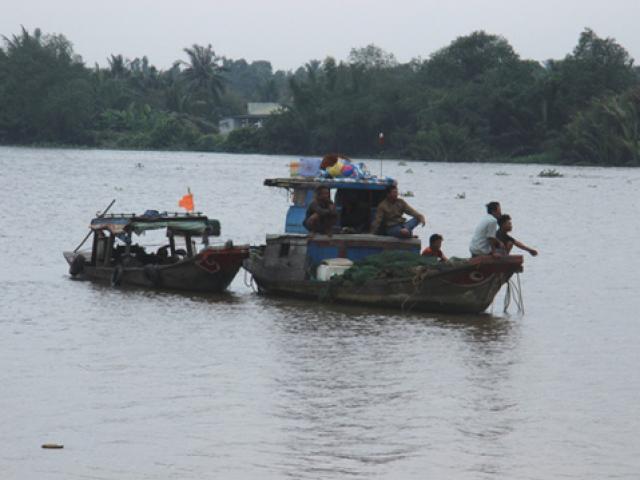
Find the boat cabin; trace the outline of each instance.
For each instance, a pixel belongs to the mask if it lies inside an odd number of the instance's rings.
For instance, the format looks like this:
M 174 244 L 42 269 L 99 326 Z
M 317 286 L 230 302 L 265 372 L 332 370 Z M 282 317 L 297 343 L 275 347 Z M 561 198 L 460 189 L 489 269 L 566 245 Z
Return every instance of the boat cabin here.
M 265 179 L 265 186 L 285 188 L 291 192 L 291 203 L 288 209 L 285 222 L 285 235 L 267 235 L 266 242 L 262 254 L 265 268 L 270 269 L 279 278 L 290 280 L 298 280 L 314 278 L 318 267 L 326 260 L 340 258 L 355 261 L 386 251 L 405 251 L 420 253 L 420 239 L 401 239 L 389 236 L 375 235 L 370 232 L 370 226 L 375 217 L 377 206 L 386 197 L 386 188 L 396 184 L 394 179 L 373 177 L 365 179 L 343 178 L 316 178 L 295 177 L 287 178 Z M 303 224 L 308 206 L 313 201 L 316 188 L 322 185 L 330 189 L 338 214 L 338 221 L 333 236 L 319 235 L 310 236 Z
M 122 263 L 142 266 L 150 264 L 171 264 L 198 254 L 198 241 L 205 249 L 209 244 L 209 237 L 220 235 L 220 223 L 199 213 L 160 212 L 148 209 L 144 214 L 108 214 L 91 220 L 90 228 L 93 232 L 93 244 L 90 259 L 86 259 L 90 265 L 107 267 Z M 138 236 L 152 230 L 166 230 L 166 243 L 153 246 L 153 251 L 148 251 L 149 246 L 144 246 L 133 241 L 134 235 Z
M 335 233 L 348 229 L 353 233 L 369 233 L 370 225 L 374 219 L 377 206 L 386 196 L 386 189 L 390 186 L 396 185 L 396 181 L 390 178 L 355 179 L 351 178 L 286 178 L 266 179 L 263 183 L 267 186 L 286 188 L 291 192 L 291 204 L 287 212 L 285 224 L 285 233 L 309 234 L 303 224 L 308 206 L 314 200 L 315 190 L 318 186 L 325 186 L 330 189 L 339 217 Z

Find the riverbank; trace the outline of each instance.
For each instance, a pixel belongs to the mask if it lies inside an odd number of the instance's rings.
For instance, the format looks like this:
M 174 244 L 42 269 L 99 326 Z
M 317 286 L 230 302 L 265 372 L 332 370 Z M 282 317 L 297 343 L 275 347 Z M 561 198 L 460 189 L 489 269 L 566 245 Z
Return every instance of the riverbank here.
M 383 160 L 416 163 L 446 163 L 497 164 L 495 163 L 522 165 L 546 165 L 551 167 L 564 166 L 591 167 L 624 167 L 635 168 L 639 165 L 613 165 L 606 163 L 573 163 L 566 161 L 558 160 L 557 155 L 550 153 L 513 157 L 498 157 L 488 160 L 475 161 L 471 160 L 456 162 L 438 160 L 411 158 L 404 158 L 388 153 L 383 153 L 373 156 L 367 155 L 349 154 L 350 158 L 356 159 Z M 0 147 L 13 148 L 76 150 L 88 150 L 130 152 L 172 152 L 211 153 L 237 155 L 283 156 L 294 157 L 320 157 L 328 152 L 297 154 L 293 153 L 287 154 L 256 151 L 236 151 L 230 152 L 221 150 L 190 148 L 181 148 L 177 146 L 152 149 L 140 147 L 122 147 L 106 145 L 82 145 L 62 144 L 46 142 L 40 142 L 31 144 L 0 144 Z

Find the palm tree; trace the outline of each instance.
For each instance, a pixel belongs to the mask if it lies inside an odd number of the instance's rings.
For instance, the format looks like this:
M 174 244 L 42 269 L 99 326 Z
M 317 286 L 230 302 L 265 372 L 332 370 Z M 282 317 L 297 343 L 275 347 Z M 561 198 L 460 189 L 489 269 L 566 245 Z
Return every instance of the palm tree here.
M 18 35 L 13 34 L 11 39 L 3 35 L 2 37 L 6 44 L 8 49 L 16 49 L 21 46 L 25 46 L 29 44 L 36 44 L 41 45 L 42 41 L 42 33 L 40 29 L 36 27 L 32 36 L 27 29 L 23 26 L 21 26 L 21 33 Z
M 121 54 L 117 55 L 112 55 L 107 59 L 109 65 L 110 73 L 113 78 L 125 78 L 129 72 L 127 66 L 127 62 Z
M 224 89 L 223 77 L 220 75 L 223 70 L 219 63 L 220 59 L 213 50 L 211 44 L 205 47 L 195 44 L 190 48 L 185 48 L 184 51 L 189 57 L 188 62 L 181 62 L 186 67 L 182 73 L 191 90 L 198 94 L 203 94 L 208 104 L 219 103 L 220 99 L 220 95 Z

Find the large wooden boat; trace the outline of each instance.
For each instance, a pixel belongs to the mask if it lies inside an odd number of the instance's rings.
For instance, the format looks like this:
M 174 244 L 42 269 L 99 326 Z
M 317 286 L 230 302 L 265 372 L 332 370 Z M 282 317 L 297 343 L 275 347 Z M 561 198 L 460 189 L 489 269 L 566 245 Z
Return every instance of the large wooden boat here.
M 210 245 L 210 238 L 220 235 L 220 223 L 201 214 L 190 214 L 147 211 L 144 215 L 128 214 L 108 214 L 95 217 L 90 224 L 90 234 L 93 238 L 92 249 L 62 252 L 69 265 L 69 273 L 75 278 L 109 282 L 112 286 L 129 285 L 158 289 L 170 289 L 200 292 L 220 292 L 226 289 L 249 254 L 249 245 L 234 246 L 230 240 L 221 245 Z M 167 243 L 162 245 L 143 245 L 133 242 L 133 237 L 154 230 L 162 230 L 166 232 Z
M 383 252 L 405 251 L 419 256 L 421 244 L 418 238 L 403 239 L 367 233 L 345 234 L 339 229 L 333 236 L 319 235 L 310 236 L 303 225 L 304 215 L 317 186 L 324 185 L 335 191 L 335 201 L 338 212 L 342 213 L 345 199 L 357 202 L 364 215 L 361 224 L 370 225 L 378 203 L 384 198 L 386 187 L 395 184 L 395 180 L 371 178 L 365 180 L 320 178 L 295 178 L 265 179 L 265 185 L 290 189 L 292 202 L 286 217 L 285 234 L 267 235 L 265 244 L 252 248 L 250 256 L 244 263 L 244 268 L 249 272 L 261 293 L 356 304 L 450 313 L 481 313 L 492 303 L 497 293 L 513 274 L 522 271 L 523 256 L 481 257 L 460 260 L 412 269 L 405 275 L 393 278 L 371 278 L 359 283 L 340 281 L 335 276 L 329 280 L 319 274 L 322 265 L 337 257 L 355 262 Z

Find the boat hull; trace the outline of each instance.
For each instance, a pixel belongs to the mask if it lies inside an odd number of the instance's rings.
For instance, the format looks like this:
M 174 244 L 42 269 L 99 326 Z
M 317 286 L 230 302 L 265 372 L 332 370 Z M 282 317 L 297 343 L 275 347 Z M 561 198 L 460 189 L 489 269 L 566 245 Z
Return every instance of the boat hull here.
M 337 281 L 322 282 L 315 280 L 277 280 L 283 276 L 267 267 L 258 255 L 246 260 L 244 266 L 252 275 L 260 291 L 267 294 L 289 296 L 350 304 L 357 304 L 431 312 L 454 313 L 482 313 L 490 305 L 500 289 L 514 273 L 522 271 L 522 256 L 509 256 L 497 258 L 487 257 L 478 257 L 453 268 L 437 272 L 419 269 L 413 276 L 396 279 L 372 279 L 360 284 Z
M 127 285 L 155 289 L 163 289 L 211 293 L 223 292 L 229 285 L 242 265 L 243 260 L 247 258 L 249 252 L 248 245 L 222 248 L 210 248 L 203 251 L 194 256 L 172 264 L 163 265 L 155 264 L 128 266 L 121 265 L 111 266 L 91 265 L 85 262 L 80 272 L 71 275 L 75 278 L 108 283 L 114 286 Z M 84 253 L 64 252 L 64 256 L 71 267 L 76 258 Z

